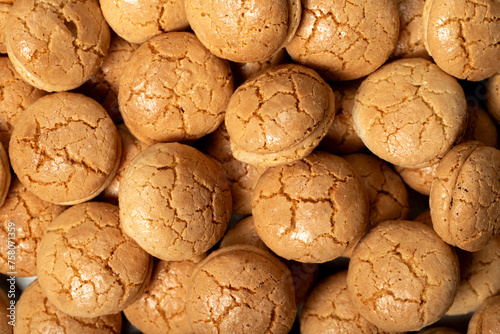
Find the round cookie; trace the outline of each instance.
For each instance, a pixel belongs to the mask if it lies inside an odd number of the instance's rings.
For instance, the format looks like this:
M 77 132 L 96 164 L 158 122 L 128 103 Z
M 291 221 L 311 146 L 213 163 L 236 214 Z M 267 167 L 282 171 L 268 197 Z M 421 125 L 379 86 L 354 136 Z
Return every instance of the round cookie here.
M 60 214 L 65 210 L 65 207 L 47 202 L 40 199 L 23 186 L 21 182 L 14 177 L 4 205 L 0 207 L 0 221 L 2 224 L 2 228 L 0 232 L 0 272 L 7 275 L 13 275 L 12 272 L 16 272 L 15 276 L 21 277 L 28 276 L 36 276 L 36 269 L 37 247 L 49 224 Z M 8 245 L 9 233 L 14 233 L 16 248 L 14 269 L 9 266 Z
M 224 124 L 221 124 L 218 129 L 207 137 L 202 149 L 206 153 L 220 163 L 221 168 L 230 184 L 233 203 L 232 208 L 232 213 L 237 214 L 246 215 L 251 214 L 252 208 L 252 197 L 254 189 L 258 179 L 267 168 L 252 165 L 238 160 L 234 158 L 231 149 L 229 136 Z
M 184 30 L 189 27 L 185 13 L 184 0 L 175 1 L 161 0 L 140 0 L 136 1 L 114 0 L 100 0 L 101 9 L 104 16 L 112 29 L 122 38 L 131 43 L 137 43 L 141 44 L 154 37 L 160 34 L 172 31 Z
M 225 115 L 225 124 L 230 137 L 231 149 L 235 158 L 246 163 L 259 166 L 274 166 L 291 162 L 305 157 L 316 147 L 326 134 L 334 119 L 335 113 L 335 98 L 330 86 L 314 71 L 303 66 L 294 64 L 279 65 L 249 79 L 236 90 L 231 97 Z
M 122 230 L 150 254 L 166 261 L 178 261 L 188 259 L 207 251 L 221 239 L 227 227 L 231 214 L 231 195 L 228 183 L 223 173 L 212 159 L 192 147 L 177 143 L 160 143 L 152 146 L 138 154 L 127 167 L 121 181 L 119 192 L 120 220 Z
M 10 139 L 14 127 L 20 118 L 22 113 L 28 106 L 39 98 L 45 95 L 46 93 L 28 84 L 23 80 L 21 78 L 10 61 L 8 57 L 0 57 L 0 91 L 4 92 L 0 96 L 0 141 L 7 150 Z
M 475 311 L 485 299 L 500 292 L 500 257 L 500 236 L 497 236 L 495 239 L 482 249 L 476 252 L 472 253 L 467 252 L 457 249 L 457 253 L 460 265 L 460 270 L 461 278 L 454 301 L 450 309 L 448 310 L 447 315 L 460 315 Z
M 0 207 L 3 205 L 7 196 L 8 192 L 11 182 L 11 173 L 10 169 L 9 158 L 2 144 L 0 142 Z
M 269 250 L 265 244 L 260 238 L 255 228 L 253 216 L 248 216 L 235 223 L 231 228 L 227 230 L 224 236 L 221 240 L 219 248 L 223 248 L 229 246 L 238 244 L 242 244 L 251 245 L 260 248 L 264 250 Z
M 309 0 L 303 2 L 303 16 L 299 27 L 295 36 L 287 47 L 287 51 L 294 61 L 317 70 L 326 80 L 341 81 L 357 79 L 372 73 L 386 61 L 395 48 L 399 32 L 399 18 L 396 0 L 347 1 Z
M 372 227 L 383 221 L 387 220 L 408 219 L 410 214 L 407 190 L 403 182 L 397 173 L 392 170 L 386 163 L 374 156 L 359 153 L 342 156 L 356 171 L 362 178 L 366 187 L 370 204 L 370 225 Z
M 400 25 L 399 37 L 394 51 L 391 57 L 398 58 L 420 58 L 431 59 L 425 47 L 423 36 L 423 20 L 422 18 L 425 0 L 398 0 L 397 2 L 399 11 Z
M 7 295 L 3 289 L 0 289 L 0 323 L 0 333 L 5 334 L 11 334 L 13 331 L 13 327 L 9 322 L 11 321 L 10 316 L 10 310 L 7 308 L 11 306 L 10 300 Z
M 323 263 L 337 258 L 357 239 L 364 233 L 368 223 L 369 213 L 369 205 L 365 187 L 357 172 L 342 158 L 323 152 L 314 152 L 305 158 L 287 165 L 269 168 L 258 181 L 254 192 L 253 203 L 253 214 L 255 227 L 260 237 L 271 250 L 281 257 L 307 263 Z
M 111 314 L 93 318 L 74 317 L 56 308 L 44 295 L 37 279 L 25 289 L 16 305 L 16 321 L 15 332 L 20 334 L 27 333 L 62 333 L 117 334 L 121 333 L 122 321 L 121 313 Z
M 449 2 L 445 0 L 430 0 L 425 3 L 423 14 L 423 37 L 426 49 L 436 63 L 442 70 L 455 77 L 472 81 L 480 81 L 500 72 L 500 63 L 498 59 L 498 43 L 500 43 L 500 3 L 495 0 L 482 0 L 478 1 L 458 0 L 451 7 Z
M 486 103 L 489 114 L 500 124 L 500 73 L 489 78 L 486 85 L 487 93 Z
M 193 34 L 185 32 L 172 32 L 157 36 L 141 45 L 131 57 L 125 66 L 120 79 L 118 99 L 124 121 L 128 128 L 139 140 L 149 143 L 197 139 L 215 130 L 224 119 L 224 112 L 233 89 L 233 79 L 229 64 L 213 55 L 201 44 Z
M 276 334 L 289 332 L 295 319 L 296 311 L 292 278 L 289 269 L 270 253 L 249 245 L 234 245 L 213 252 L 203 261 L 199 263 L 192 275 L 188 289 L 186 310 L 193 331 L 197 333 L 216 331 L 221 334 L 228 333 L 265 333 Z
M 301 312 L 300 319 L 300 334 L 306 334 L 329 333 L 342 333 L 381 334 L 386 332 L 378 328 L 360 315 L 352 302 L 348 292 L 346 283 L 347 271 L 342 271 L 328 277 L 315 286 L 308 298 Z
M 5 33 L 7 17 L 14 1 L 12 0 L 2 0 L 0 3 L 0 54 L 4 54 L 8 52 L 7 51 L 5 44 Z
M 413 220 L 419 222 L 420 222 L 432 227 L 432 218 L 430 212 L 430 210 L 429 209 L 424 211 Z
M 119 165 L 121 154 L 121 141 L 113 121 L 102 107 L 94 100 L 80 94 L 63 92 L 44 96 L 29 106 L 23 114 L 22 121 L 18 122 L 12 134 L 9 149 L 9 153 L 12 167 L 22 183 L 32 192 L 43 200 L 56 204 L 71 205 L 86 201 L 98 195 L 111 182 Z
M 467 127 L 463 137 L 461 141 L 476 140 L 480 141 L 486 145 L 498 148 L 498 134 L 495 122 L 493 120 L 487 112 L 479 106 L 474 107 L 476 108 L 470 108 L 468 115 Z
M 442 239 L 449 244 L 471 252 L 477 251 L 484 247 L 500 233 L 500 203 L 499 199 L 500 187 L 500 151 L 477 141 L 469 141 L 455 146 L 441 161 L 436 171 L 436 176 L 432 184 L 429 201 L 433 225 L 435 230 Z
M 133 241 L 122 232 L 119 225 L 118 207 L 106 203 L 88 202 L 70 207 L 56 218 L 49 226 L 39 245 L 37 261 L 37 274 L 43 293 L 54 306 L 72 316 L 89 318 L 118 313 L 138 298 L 148 284 L 152 269 L 152 258 Z
M 201 43 L 216 56 L 236 62 L 256 62 L 268 59 L 275 53 L 288 44 L 298 28 L 301 18 L 301 2 L 297 0 L 254 0 L 243 2 L 236 0 L 184 0 L 187 20 Z
M 191 327 L 186 312 L 186 298 L 188 286 L 192 273 L 196 266 L 206 255 L 202 255 L 189 260 L 171 262 L 159 261 L 155 264 L 149 285 L 139 299 L 130 305 L 123 311 L 128 320 L 143 333 L 153 334 L 158 333 L 181 334 L 192 333 Z
M 457 80 L 443 72 L 438 67 L 427 60 L 415 58 L 397 60 L 384 66 L 364 80 L 357 92 L 353 109 L 354 128 L 369 150 L 380 158 L 398 166 L 416 168 L 428 166 L 446 154 L 460 134 L 466 129 L 466 102 L 464 93 Z
M 235 81 L 239 87 L 239 85 L 251 77 L 272 67 L 285 63 L 288 58 L 289 58 L 285 49 L 282 48 L 267 59 L 255 62 L 249 62 L 243 63 L 231 62 L 230 65 L 235 78 Z
M 94 75 L 101 65 L 109 47 L 110 39 L 110 32 L 107 24 L 101 12 L 98 2 L 94 0 L 85 0 L 73 2 L 66 0 L 56 0 L 52 2 L 41 0 L 16 0 L 10 11 L 7 22 L 5 34 L 5 43 L 9 57 L 17 71 L 24 80 L 37 88 L 48 91 L 64 91 L 78 87 Z
M 494 334 L 500 332 L 500 317 L 498 316 L 500 313 L 500 295 L 496 295 L 491 297 L 484 301 L 474 314 L 471 319 L 468 326 L 467 334 Z
M 422 194 L 428 196 L 430 195 L 431 187 L 433 181 L 435 176 L 436 170 L 439 165 L 440 159 L 438 162 L 433 164 L 429 166 L 418 168 L 407 168 L 398 166 L 394 166 L 394 168 L 399 174 L 403 180 L 409 187 Z
M 382 222 L 368 232 L 358 244 L 352 254 L 347 275 L 347 287 L 354 305 L 362 316 L 385 331 L 411 331 L 418 330 L 439 320 L 452 304 L 459 280 L 459 272 L 458 261 L 451 247 L 442 241 L 432 228 L 424 224 L 417 222 L 399 220 Z

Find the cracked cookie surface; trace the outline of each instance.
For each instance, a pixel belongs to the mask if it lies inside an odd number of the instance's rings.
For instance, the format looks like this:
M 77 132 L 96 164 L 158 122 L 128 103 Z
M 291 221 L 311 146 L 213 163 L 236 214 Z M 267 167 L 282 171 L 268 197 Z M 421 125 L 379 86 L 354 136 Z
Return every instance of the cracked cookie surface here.
M 418 330 L 438 320 L 449 308 L 453 302 L 459 279 L 458 261 L 451 247 L 441 240 L 431 227 L 418 222 L 400 220 L 382 222 L 371 230 L 357 245 L 351 257 L 347 277 L 348 290 L 353 303 L 363 317 L 383 330 L 392 331 L 411 331 Z
M 471 319 L 468 326 L 467 334 L 492 334 L 500 332 L 500 317 L 498 316 L 500 313 L 500 295 L 496 295 L 491 297 L 484 301 L 478 309 L 474 314 Z
M 49 226 L 40 243 L 37 260 L 37 274 L 43 292 L 57 308 L 73 316 L 89 318 L 120 312 L 140 296 L 149 280 L 152 268 L 152 258 L 135 242 L 120 230 L 118 207 L 106 203 L 88 202 L 70 207 L 55 219 Z
M 5 33 L 7 17 L 9 13 L 12 6 L 12 1 L 9 0 L 5 1 L 5 0 L 0 2 L 0 54 L 4 53 L 3 54 L 7 53 L 7 50 L 5 44 Z
M 63 91 L 75 88 L 82 84 L 96 73 L 107 53 L 110 41 L 110 31 L 96 0 L 19 0 L 14 3 L 8 17 L 5 35 L 5 42 L 9 56 L 19 74 L 30 84 L 40 89 L 48 91 Z
M 199 151 L 189 146 L 177 143 L 161 143 L 153 145 L 136 156 L 126 169 L 121 181 L 119 192 L 120 218 L 122 229 L 148 252 L 154 256 L 167 261 L 185 260 L 209 250 L 223 236 L 231 215 L 231 195 L 228 183 L 223 173 L 211 159 Z
M 365 186 L 358 174 L 344 159 L 325 152 L 313 152 L 305 158 L 288 165 L 269 168 L 260 178 L 254 191 L 253 204 L 253 216 L 256 229 L 260 237 L 271 250 L 281 257 L 302 262 L 322 263 L 338 257 L 357 239 L 364 233 L 368 223 L 369 213 L 369 204 Z
M 69 333 L 108 334 L 119 334 L 121 331 L 122 321 L 120 313 L 92 318 L 73 317 L 59 310 L 45 297 L 40 286 L 39 282 L 36 280 L 25 289 L 16 305 L 16 333 L 34 333 L 38 334 L 49 333 L 60 333 L 64 334 Z
M 194 332 L 229 333 L 268 333 L 273 334 L 288 333 L 292 326 L 296 313 L 293 284 L 291 274 L 287 267 L 271 254 L 258 248 L 247 245 L 234 245 L 215 251 L 199 264 L 192 275 L 187 294 L 187 314 Z
M 436 170 L 439 164 L 439 160 L 438 162 L 433 164 L 429 166 L 418 168 L 408 168 L 397 166 L 393 166 L 407 185 L 411 188 L 424 195 L 429 196 L 431 188 L 432 183 L 434 179 Z
M 327 80 L 338 81 L 351 80 L 360 78 L 373 72 L 386 61 L 395 48 L 399 32 L 399 17 L 396 2 L 388 0 L 381 0 L 365 2 L 357 0 L 328 1 L 324 0 L 308 0 L 302 1 L 303 9 L 303 17 L 295 36 L 287 46 L 287 50 L 294 61 L 317 70 Z
M 228 62 L 218 58 L 209 52 L 192 33 L 182 32 L 169 32 L 155 37 L 139 47 L 126 64 L 121 77 L 118 97 L 120 109 L 125 123 L 129 129 L 139 140 L 150 143 L 170 141 L 179 141 L 199 138 L 215 130 L 223 120 L 226 106 L 233 91 L 233 78 Z
M 391 57 L 400 58 L 410 58 L 415 57 L 429 59 L 431 59 L 425 47 L 423 36 L 423 18 L 422 18 L 425 0 L 397 0 L 400 22 L 400 26 L 399 37 L 394 51 Z
M 57 204 L 67 205 L 81 203 L 98 195 L 111 181 L 114 176 L 120 160 L 121 152 L 121 141 L 113 121 L 102 107 L 92 99 L 79 94 L 62 92 L 43 97 L 29 106 L 23 114 L 22 121 L 18 122 L 12 134 L 9 149 L 9 154 L 13 168 L 22 183 L 32 192 L 43 200 Z
M 450 76 L 429 61 L 423 59 L 413 58 L 398 60 L 383 66 L 364 80 L 357 92 L 353 109 L 353 117 L 355 130 L 369 150 L 380 158 L 398 166 L 414 168 L 424 167 L 430 165 L 447 152 L 466 127 L 466 102 L 464 92 L 456 79 Z

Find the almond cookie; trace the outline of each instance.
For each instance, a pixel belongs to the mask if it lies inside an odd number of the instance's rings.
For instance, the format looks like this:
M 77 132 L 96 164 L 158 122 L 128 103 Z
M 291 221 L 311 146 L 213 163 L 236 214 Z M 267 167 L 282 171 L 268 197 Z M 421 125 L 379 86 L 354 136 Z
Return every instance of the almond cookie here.
M 287 47 L 288 52 L 294 61 L 317 70 L 327 80 L 338 81 L 353 80 L 370 74 L 383 64 L 394 50 L 399 34 L 399 17 L 396 1 L 386 0 L 360 1 L 362 0 L 348 1 L 307 0 L 302 2 L 303 6 L 303 16 L 299 27 L 295 36 Z
M 449 244 L 470 252 L 477 251 L 484 247 L 500 233 L 500 151 L 477 141 L 469 141 L 456 146 L 443 158 L 436 171 L 436 176 L 432 184 L 429 202 L 434 229 L 443 240 Z
M 264 250 L 269 250 L 265 244 L 260 238 L 255 228 L 253 216 L 249 216 L 242 219 L 236 223 L 229 229 L 226 232 L 220 243 L 220 248 L 238 244 L 242 244 L 251 245 L 260 248 Z
M 13 331 L 13 327 L 10 322 L 10 310 L 8 310 L 8 307 L 12 307 L 11 306 L 10 300 L 7 295 L 3 289 L 0 289 L 0 323 L 0 333 L 5 334 L 11 334 Z
M 498 134 L 495 122 L 493 120 L 487 112 L 479 106 L 469 107 L 467 126 L 466 130 L 461 141 L 476 140 L 480 141 L 486 145 L 498 148 Z
M 500 317 L 498 316 L 500 313 L 500 295 L 496 295 L 491 297 L 484 301 L 478 309 L 474 314 L 471 319 L 468 326 L 467 334 L 494 334 L 500 332 Z
M 473 81 L 480 81 L 500 72 L 500 63 L 498 59 L 498 46 L 500 42 L 500 3 L 495 0 L 482 0 L 478 1 L 464 0 L 456 0 L 451 7 L 447 0 L 430 0 L 425 3 L 423 15 L 423 36 L 426 49 L 440 68 L 449 74 L 461 79 L 465 79 Z
M 426 167 L 416 168 L 407 168 L 398 166 L 394 166 L 395 169 L 399 174 L 403 180 L 409 187 L 418 192 L 424 195 L 429 196 L 430 194 L 431 186 L 435 176 L 436 170 L 439 165 L 440 159 L 438 162 Z
M 407 190 L 403 182 L 396 172 L 395 172 L 384 162 L 376 157 L 366 154 L 359 153 L 342 156 L 358 173 L 362 178 L 366 187 L 370 204 L 370 225 L 372 227 L 385 220 L 407 219 L 410 213 Z
M 271 254 L 258 248 L 247 245 L 234 245 L 213 252 L 203 261 L 199 263 L 192 275 L 188 289 L 186 310 L 194 333 L 216 332 L 221 334 L 228 333 L 267 333 L 271 334 L 289 333 L 295 318 L 296 312 L 293 285 L 291 274 L 287 267 Z
M 109 47 L 110 39 L 110 33 L 109 28 L 101 12 L 98 2 L 94 0 L 71 1 L 67 0 L 16 0 L 8 16 L 5 34 L 5 43 L 9 57 L 17 71 L 24 80 L 37 88 L 48 91 L 64 91 L 78 87 L 94 75 L 101 65 Z
M 217 0 L 213 1 L 203 0 L 184 0 L 187 19 L 191 27 L 203 45 L 212 53 L 219 57 L 236 62 L 256 62 L 268 59 L 276 52 L 288 44 L 298 28 L 301 18 L 301 2 L 297 0 L 254 0 L 243 2 L 236 0 Z
M 285 49 L 283 48 L 278 51 L 269 58 L 261 61 L 245 63 L 241 63 L 231 62 L 231 68 L 235 77 L 235 81 L 238 86 L 245 81 L 251 77 L 272 67 L 279 65 L 283 63 L 289 58 Z
M 159 261 L 155 264 L 149 285 L 139 299 L 138 299 L 123 311 L 128 320 L 136 327 L 144 333 L 153 334 L 157 333 L 182 334 L 192 333 L 191 327 L 186 312 L 186 298 L 188 286 L 192 273 L 196 266 L 206 255 L 202 255 L 189 260 L 171 262 L 163 261 Z
M 127 167 L 121 181 L 119 192 L 120 220 L 123 231 L 132 238 L 151 255 L 167 261 L 176 261 L 185 260 L 205 252 L 217 243 L 224 234 L 231 215 L 231 195 L 228 183 L 223 173 L 212 159 L 192 147 L 177 143 L 160 143 L 152 146 L 138 154 Z
M 100 0 L 101 9 L 104 16 L 112 29 L 121 37 L 131 43 L 137 43 L 141 44 L 157 35 L 171 31 L 186 30 L 189 26 L 185 13 L 184 0 L 175 1 L 159 0 L 140 0 L 136 1 L 116 0 Z
M 429 208 L 428 209 L 424 211 L 413 220 L 419 222 L 420 222 L 432 227 L 432 219 Z
M 13 4 L 14 0 L 3 0 L 1 1 L 0 2 L 0 54 L 4 54 L 8 52 L 7 51 L 5 44 L 5 33 L 7 17 Z
M 326 134 L 332 123 L 335 115 L 335 100 L 333 92 L 329 85 L 314 71 L 303 66 L 294 64 L 287 64 L 274 67 L 248 80 L 237 89 L 231 97 L 225 114 L 225 124 L 230 137 L 231 149 L 235 158 L 250 164 L 260 166 L 274 166 L 291 162 L 305 157 L 316 147 Z
M 487 96 L 486 103 L 488 110 L 489 114 L 500 124 L 500 74 L 497 74 L 488 79 L 486 89 L 487 87 Z
M 19 75 L 10 61 L 7 57 L 0 57 L 0 90 L 2 93 L 0 96 L 0 141 L 7 150 L 13 129 L 23 111 L 31 104 L 46 93 L 34 87 L 25 82 Z
M 119 226 L 118 207 L 106 203 L 88 202 L 70 207 L 55 219 L 49 226 L 39 245 L 37 261 L 37 273 L 42 292 L 54 306 L 72 316 L 89 318 L 118 313 L 137 299 L 147 286 L 152 270 L 152 258 L 131 239 L 124 235 Z
M 457 258 L 451 247 L 441 240 L 437 234 L 427 225 L 417 222 L 399 220 L 382 222 L 368 232 L 358 244 L 352 254 L 347 275 L 347 286 L 352 302 L 362 316 L 381 329 L 388 331 L 413 331 L 418 330 L 439 320 L 452 304 L 459 280 L 459 270 Z
M 399 11 L 400 25 L 399 38 L 392 56 L 396 58 L 414 58 L 412 57 L 431 59 L 425 47 L 423 36 L 423 20 L 422 18 L 425 0 L 398 0 L 397 2 Z
M 215 130 L 224 119 L 224 112 L 233 89 L 233 79 L 229 64 L 211 54 L 197 39 L 193 34 L 185 32 L 172 32 L 157 36 L 140 46 L 126 64 L 120 80 L 118 99 L 124 121 L 132 134 L 140 140 L 149 143 L 197 139 Z
M 20 334 L 35 333 L 67 333 L 110 334 L 114 333 L 118 334 L 121 332 L 122 322 L 121 312 L 119 313 L 92 318 L 77 317 L 69 315 L 55 307 L 44 295 L 37 279 L 23 292 L 16 306 L 17 315 L 16 320 L 15 332 Z
M 14 177 L 4 205 L 0 207 L 0 221 L 2 224 L 2 229 L 0 232 L 0 273 L 21 277 L 26 276 L 36 276 L 36 269 L 37 247 L 49 224 L 60 214 L 65 210 L 65 207 L 47 202 L 40 199 L 23 186 L 21 182 Z M 9 262 L 9 247 L 8 249 L 9 232 L 14 233 L 15 237 L 12 241 L 16 243 L 15 261 Z M 10 267 L 13 264 L 15 268 Z
M 428 166 L 446 154 L 458 137 L 465 130 L 467 113 L 465 95 L 457 80 L 442 71 L 428 60 L 414 58 L 397 60 L 384 66 L 364 80 L 357 92 L 353 109 L 354 128 L 369 150 L 380 158 L 398 166 L 416 168 Z
M 11 173 L 10 169 L 9 158 L 2 144 L 0 142 L 0 207 L 3 205 L 8 193 L 9 188 L 11 183 Z
M 11 137 L 9 151 L 12 167 L 22 183 L 32 192 L 43 200 L 56 204 L 71 205 L 86 201 L 98 195 L 112 180 L 118 167 L 121 155 L 121 141 L 113 121 L 102 107 L 94 100 L 80 94 L 63 92 L 44 96 L 29 106 L 23 114 L 22 120 L 17 123 Z
M 281 257 L 307 263 L 320 263 L 332 260 L 342 255 L 349 245 L 363 234 L 368 223 L 369 213 L 368 197 L 363 182 L 356 171 L 342 158 L 323 152 L 314 152 L 305 158 L 287 165 L 269 168 L 260 178 L 255 188 L 253 200 L 253 216 L 256 229 L 260 237 L 271 250 Z

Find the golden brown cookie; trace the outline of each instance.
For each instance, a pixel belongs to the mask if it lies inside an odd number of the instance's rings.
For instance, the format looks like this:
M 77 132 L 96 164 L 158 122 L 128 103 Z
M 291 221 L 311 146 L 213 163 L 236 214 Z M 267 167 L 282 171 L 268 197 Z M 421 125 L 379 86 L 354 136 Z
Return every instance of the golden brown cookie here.
M 417 222 L 399 220 L 382 222 L 368 232 L 355 248 L 350 261 L 347 277 L 348 290 L 354 305 L 362 316 L 385 331 L 411 331 L 418 330 L 437 321 L 449 308 L 453 302 L 459 279 L 458 261 L 451 247 L 441 240 L 437 234 L 427 225 Z
M 335 102 L 334 95 L 329 85 L 314 71 L 303 66 L 294 64 L 286 64 L 274 67 L 250 79 L 240 86 L 231 97 L 225 114 L 225 124 L 230 137 L 231 149 L 235 158 L 250 164 L 260 166 L 274 166 L 291 162 L 302 158 L 309 154 L 319 143 L 326 134 L 332 123 L 335 115 Z
M 287 165 L 269 168 L 260 178 L 255 188 L 253 200 L 253 216 L 256 229 L 260 237 L 271 250 L 281 257 L 307 263 L 320 263 L 332 260 L 342 255 L 348 246 L 365 232 L 369 216 L 369 204 L 365 186 L 359 175 L 344 159 L 325 152 L 314 152 L 305 158 Z
M 235 78 L 235 81 L 239 87 L 239 85 L 251 77 L 270 68 L 284 63 L 289 58 L 285 49 L 283 48 L 278 51 L 269 58 L 267 59 L 256 62 L 243 63 L 231 62 L 231 68 Z
M 182 32 L 172 32 L 157 36 L 142 45 L 135 52 L 126 64 L 121 77 L 118 97 L 120 109 L 125 123 L 131 132 L 140 140 L 149 143 L 197 139 L 213 131 L 220 125 L 224 117 L 224 112 L 233 89 L 233 79 L 229 64 L 211 54 L 192 33 Z
M 11 304 L 10 300 L 7 295 L 3 289 L 0 289 L 0 333 L 5 334 L 11 334 L 13 331 L 13 325 L 12 327 L 13 322 L 11 319 L 10 314 L 10 310 L 8 310 L 8 307 L 13 308 L 15 313 L 15 304 L 11 306 Z
M 30 84 L 40 89 L 48 91 L 64 91 L 78 87 L 95 74 L 101 65 L 109 47 L 110 39 L 110 32 L 107 24 L 101 12 L 98 2 L 94 0 L 83 0 L 79 1 L 67 0 L 16 0 L 9 13 L 5 33 L 5 43 L 9 57 L 20 76 Z
M 495 122 L 493 120 L 487 112 L 479 106 L 469 107 L 467 126 L 466 130 L 461 141 L 476 140 L 480 141 L 486 145 L 498 148 L 498 134 Z
M 299 27 L 295 36 L 287 47 L 288 52 L 294 61 L 317 70 L 325 79 L 335 81 L 353 80 L 370 74 L 383 64 L 394 50 L 399 35 L 399 18 L 396 0 L 350 1 L 307 0 L 302 2 L 303 6 L 303 16 Z
M 186 16 L 191 27 L 203 45 L 212 53 L 219 57 L 236 62 L 256 62 L 268 59 L 279 50 L 288 44 L 298 28 L 301 17 L 301 4 L 299 0 L 253 0 L 246 2 L 241 2 L 237 0 L 217 0 L 213 1 L 203 0 L 185 0 Z
M 420 222 L 432 227 L 432 218 L 430 214 L 430 210 L 428 209 L 423 212 L 414 219 L 414 221 Z
M 3 0 L 1 1 L 0 2 L 0 54 L 4 54 L 8 52 L 7 51 L 5 44 L 5 33 L 7 17 L 14 1 L 12 0 Z
M 228 333 L 267 333 L 271 334 L 288 333 L 292 326 L 296 313 L 292 278 L 289 269 L 270 253 L 249 245 L 233 245 L 213 252 L 203 261 L 199 263 L 192 275 L 188 290 L 186 310 L 194 333 L 205 333 L 216 331 L 221 334 Z
M 268 248 L 265 244 L 260 238 L 255 228 L 253 216 L 249 216 L 242 219 L 236 223 L 229 229 L 226 232 L 220 243 L 220 248 L 238 244 L 245 244 L 254 246 L 260 248 L 264 250 L 268 250 Z
M 447 0 L 431 0 L 426 2 L 423 13 L 423 37 L 426 49 L 440 68 L 449 74 L 461 79 L 465 79 L 473 81 L 480 81 L 500 72 L 500 63 L 498 59 L 498 46 L 500 42 L 500 3 L 496 0 L 482 0 L 478 1 L 464 0 L 456 0 L 451 7 Z
M 430 59 L 430 57 L 425 47 L 423 36 L 423 20 L 422 18 L 425 0 L 397 0 L 400 22 L 399 38 L 392 56 L 396 58 L 412 58 L 414 57 Z
M 438 67 L 427 60 L 415 58 L 397 60 L 384 66 L 364 80 L 357 92 L 353 109 L 354 128 L 369 150 L 380 158 L 398 166 L 415 168 L 428 166 L 447 152 L 460 134 L 465 130 L 466 122 L 466 102 L 464 92 L 456 79 L 441 71 Z
M 266 169 L 265 167 L 254 166 L 238 160 L 234 158 L 231 149 L 229 136 L 224 124 L 221 124 L 218 129 L 207 137 L 202 150 L 207 154 L 219 162 L 222 170 L 225 174 L 230 184 L 233 203 L 232 208 L 232 213 L 237 214 L 246 215 L 251 214 L 252 206 L 251 202 L 254 189 L 258 179 Z
M 101 9 L 104 16 L 112 29 L 122 38 L 131 43 L 143 43 L 157 35 L 172 31 L 186 30 L 189 26 L 185 13 L 184 0 L 175 1 L 165 0 L 140 0 L 136 1 L 114 0 L 100 0 Z
M 468 326 L 467 334 L 494 334 L 500 332 L 500 317 L 498 316 L 500 313 L 500 295 L 496 295 L 491 297 L 484 301 L 474 314 L 471 319 Z
M 65 207 L 47 202 L 40 199 L 32 193 L 16 178 L 14 178 L 10 188 L 4 205 L 0 207 L 0 221 L 2 224 L 2 228 L 0 232 L 0 272 L 4 274 L 21 277 L 26 276 L 36 276 L 36 269 L 37 247 L 49 224 L 60 214 L 65 210 Z M 9 239 L 16 244 L 15 255 L 15 259 L 10 259 L 8 243 Z M 13 233 L 16 237 L 13 239 L 9 237 L 9 233 Z
M 387 333 L 377 327 L 361 316 L 352 302 L 348 292 L 346 283 L 347 271 L 342 271 L 328 277 L 315 286 L 303 307 L 300 317 L 300 334 L 333 333 L 351 333 L 370 334 Z
M 148 284 L 152 269 L 152 258 L 131 239 L 122 232 L 119 226 L 118 207 L 106 203 L 88 202 L 70 207 L 56 218 L 49 226 L 39 245 L 37 261 L 37 274 L 43 293 L 54 306 L 72 316 L 89 318 L 118 313 L 137 299 Z
M 167 261 L 176 261 L 185 260 L 205 252 L 217 243 L 224 234 L 231 215 L 231 195 L 228 183 L 223 173 L 212 159 L 192 147 L 177 143 L 160 143 L 152 146 L 138 154 L 130 163 L 122 176 L 119 192 L 120 220 L 123 231 L 132 238 L 151 255 Z
M 0 57 L 0 90 L 2 93 L 0 96 L 0 141 L 7 151 L 12 132 L 15 125 L 20 118 L 22 113 L 28 106 L 39 98 L 45 95 L 44 92 L 30 85 L 20 78 L 10 60 L 6 57 Z
M 9 150 L 12 167 L 22 183 L 37 196 L 46 201 L 57 204 L 70 205 L 86 201 L 96 196 L 111 182 L 119 165 L 121 154 L 121 141 L 113 121 L 102 107 L 94 100 L 80 94 L 63 92 L 49 95 L 41 98 L 27 108 L 12 133 Z
M 343 157 L 356 171 L 362 178 L 366 187 L 370 204 L 370 217 L 369 222 L 372 227 L 383 221 L 388 220 L 407 219 L 410 213 L 407 190 L 399 175 L 395 172 L 383 161 L 374 156 L 361 153 L 354 153 Z
M 440 158 L 438 162 L 426 167 L 416 168 L 407 168 L 398 166 L 394 166 L 395 169 L 399 174 L 405 183 L 411 188 L 424 195 L 429 196 L 431 188 L 432 182 L 434 179 L 437 167 L 439 166 Z
M 472 253 L 467 252 L 457 249 L 457 253 L 460 265 L 460 272 L 461 278 L 453 304 L 446 315 L 460 315 L 475 311 L 485 299 L 500 292 L 500 236 L 497 236 L 495 239 L 482 249 L 476 252 Z
M 495 75 L 488 79 L 486 87 L 487 91 L 487 96 L 486 101 L 487 109 L 490 115 L 500 124 L 500 73 Z
M 121 333 L 122 321 L 121 313 L 106 315 L 93 318 L 89 318 L 77 317 L 69 315 L 55 307 L 47 298 L 44 294 L 38 280 L 36 280 L 28 286 L 22 294 L 16 306 L 16 321 L 15 332 L 20 334 L 35 333 L 73 333 L 104 334 Z
M 128 320 L 136 327 L 144 333 L 153 334 L 157 333 L 182 334 L 192 333 L 191 327 L 186 312 L 186 298 L 188 286 L 192 273 L 198 263 L 207 256 L 202 255 L 189 260 L 171 262 L 159 261 L 155 264 L 149 285 L 141 296 L 123 311 Z
M 4 203 L 5 199 L 6 199 L 11 182 L 11 173 L 9 161 L 9 158 L 2 144 L 0 142 L 0 208 Z
M 432 184 L 429 201 L 433 225 L 435 230 L 442 239 L 449 244 L 471 252 L 477 251 L 484 247 L 500 233 L 500 151 L 477 141 L 469 141 L 456 146 L 442 159 L 436 171 L 436 176 Z

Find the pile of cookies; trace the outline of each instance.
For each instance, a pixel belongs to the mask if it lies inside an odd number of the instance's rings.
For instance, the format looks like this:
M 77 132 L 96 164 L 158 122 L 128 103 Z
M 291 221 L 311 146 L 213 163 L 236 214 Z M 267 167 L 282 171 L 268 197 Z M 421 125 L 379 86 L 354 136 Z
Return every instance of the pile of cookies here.
M 454 329 L 437 327 L 443 317 L 472 316 L 466 333 L 500 333 L 500 151 L 497 144 L 500 115 L 500 6 L 499 0 L 375 0 L 371 1 L 273 0 L 194 0 L 172 1 L 142 0 L 0 0 L 0 128 L 0 272 L 7 276 L 37 277 L 17 301 L 13 323 L 4 315 L 1 331 L 19 333 L 121 333 L 123 316 L 143 333 L 399 333 L 419 330 L 423 333 L 457 333 Z

